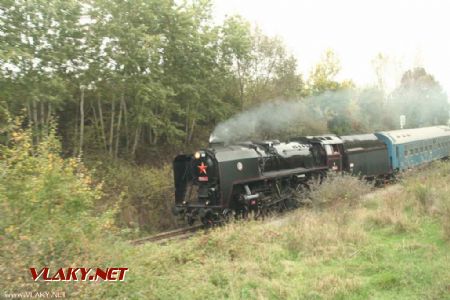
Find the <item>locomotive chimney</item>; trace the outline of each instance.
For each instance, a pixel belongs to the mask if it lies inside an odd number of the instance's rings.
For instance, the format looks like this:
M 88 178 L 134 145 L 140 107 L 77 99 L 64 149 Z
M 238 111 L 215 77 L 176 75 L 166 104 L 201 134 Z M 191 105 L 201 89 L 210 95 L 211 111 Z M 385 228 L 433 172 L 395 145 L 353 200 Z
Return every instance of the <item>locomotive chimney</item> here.
M 225 145 L 224 141 L 220 140 L 218 137 L 213 134 L 211 134 L 209 138 L 209 147 L 214 147 L 223 146 Z

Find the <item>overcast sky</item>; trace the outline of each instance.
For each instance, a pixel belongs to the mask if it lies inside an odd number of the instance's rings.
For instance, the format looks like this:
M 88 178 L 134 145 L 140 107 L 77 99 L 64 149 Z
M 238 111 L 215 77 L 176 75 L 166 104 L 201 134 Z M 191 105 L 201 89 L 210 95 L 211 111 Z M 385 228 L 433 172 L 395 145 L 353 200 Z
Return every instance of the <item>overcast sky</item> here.
M 307 74 L 313 65 L 319 61 L 322 53 L 329 47 L 337 53 L 342 65 L 341 79 L 348 78 L 360 85 L 375 83 L 375 75 L 371 60 L 380 52 L 389 56 L 395 63 L 389 72 L 390 88 L 397 84 L 398 78 L 405 69 L 415 66 L 422 66 L 438 80 L 450 95 L 450 1 L 440 0 L 409 1 L 405 0 L 376 0 L 372 1 L 356 0 L 215 0 L 214 15 L 220 22 L 226 15 L 240 14 L 253 24 L 257 24 L 267 35 L 277 35 L 282 37 L 287 47 L 298 59 L 300 72 Z

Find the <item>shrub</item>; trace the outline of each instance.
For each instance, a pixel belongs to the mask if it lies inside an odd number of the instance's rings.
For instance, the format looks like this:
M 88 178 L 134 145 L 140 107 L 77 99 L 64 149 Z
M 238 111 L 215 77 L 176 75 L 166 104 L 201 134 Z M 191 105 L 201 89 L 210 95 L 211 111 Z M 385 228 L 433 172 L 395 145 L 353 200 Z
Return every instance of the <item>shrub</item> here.
M 161 168 L 154 168 L 146 166 L 137 166 L 124 161 L 118 161 L 112 164 L 103 164 L 94 175 L 104 181 L 104 194 L 100 202 L 102 206 L 111 207 L 117 205 L 119 209 L 116 221 L 118 225 L 123 228 L 135 229 L 139 231 L 155 232 L 175 227 L 178 223 L 172 213 L 172 207 L 174 204 L 173 180 L 172 169 L 170 165 L 166 165 Z
M 30 130 L 15 129 L 10 133 L 9 147 L 3 146 L 0 149 L 3 167 L 0 176 L 0 206 L 1 256 L 0 267 L 3 271 L 1 284 L 7 284 L 9 289 L 29 287 L 41 288 L 46 286 L 32 282 L 28 269 L 32 267 L 55 267 L 81 265 L 95 258 L 95 247 L 92 241 L 100 239 L 103 229 L 113 229 L 111 213 L 96 216 L 92 215 L 93 202 L 101 196 L 101 187 L 92 184 L 90 176 L 78 159 L 63 160 L 59 155 L 60 145 L 52 129 L 39 145 L 33 148 Z
M 367 182 L 360 180 L 354 176 L 346 175 L 340 175 L 330 174 L 321 185 L 314 181 L 310 186 L 311 190 L 310 196 L 312 203 L 315 207 L 332 206 L 344 204 L 345 205 L 356 205 L 360 200 L 361 196 L 368 193 L 372 189 L 373 185 Z

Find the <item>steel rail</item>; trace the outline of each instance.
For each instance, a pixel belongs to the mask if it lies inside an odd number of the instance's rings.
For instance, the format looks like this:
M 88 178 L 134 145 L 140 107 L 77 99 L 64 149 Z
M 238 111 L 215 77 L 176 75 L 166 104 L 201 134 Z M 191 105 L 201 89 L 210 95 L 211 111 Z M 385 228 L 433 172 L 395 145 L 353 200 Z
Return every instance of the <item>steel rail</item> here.
M 196 226 L 191 226 L 178 229 L 170 231 L 163 232 L 158 234 L 142 238 L 130 241 L 130 243 L 134 245 L 138 245 L 150 242 L 157 243 L 163 243 L 171 240 L 178 239 L 182 239 L 187 238 L 191 236 L 196 232 L 204 228 L 204 225 L 194 225 Z

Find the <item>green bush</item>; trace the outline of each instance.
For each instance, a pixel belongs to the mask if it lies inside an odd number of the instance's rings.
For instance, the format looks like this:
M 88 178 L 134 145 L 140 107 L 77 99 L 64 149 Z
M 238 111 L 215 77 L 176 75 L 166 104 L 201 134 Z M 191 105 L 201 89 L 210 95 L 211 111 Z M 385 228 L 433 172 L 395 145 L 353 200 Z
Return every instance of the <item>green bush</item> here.
M 94 241 L 99 241 L 103 230 L 113 230 L 112 211 L 97 217 L 92 214 L 95 200 L 101 197 L 101 186 L 91 183 L 91 177 L 78 159 L 63 159 L 59 156 L 60 144 L 52 130 L 39 145 L 33 146 L 30 130 L 15 129 L 10 134 L 9 147 L 3 146 L 0 150 L 2 166 L 0 177 L 0 213 L 1 253 L 0 267 L 2 271 L 2 285 L 6 285 L 9 289 L 31 287 L 40 288 L 45 285 L 38 285 L 31 280 L 29 268 L 34 267 L 40 268 L 45 267 L 55 268 L 85 265 L 94 260 L 97 252 Z
M 100 202 L 102 206 L 112 207 L 116 204 L 119 208 L 116 221 L 118 225 L 126 231 L 155 232 L 172 228 L 177 225 L 177 221 L 172 212 L 172 207 L 174 204 L 174 197 L 172 169 L 170 165 L 165 165 L 161 168 L 157 168 L 146 166 L 137 166 L 124 161 L 118 161 L 108 164 L 103 163 L 96 168 L 95 176 L 104 182 L 104 194 Z

